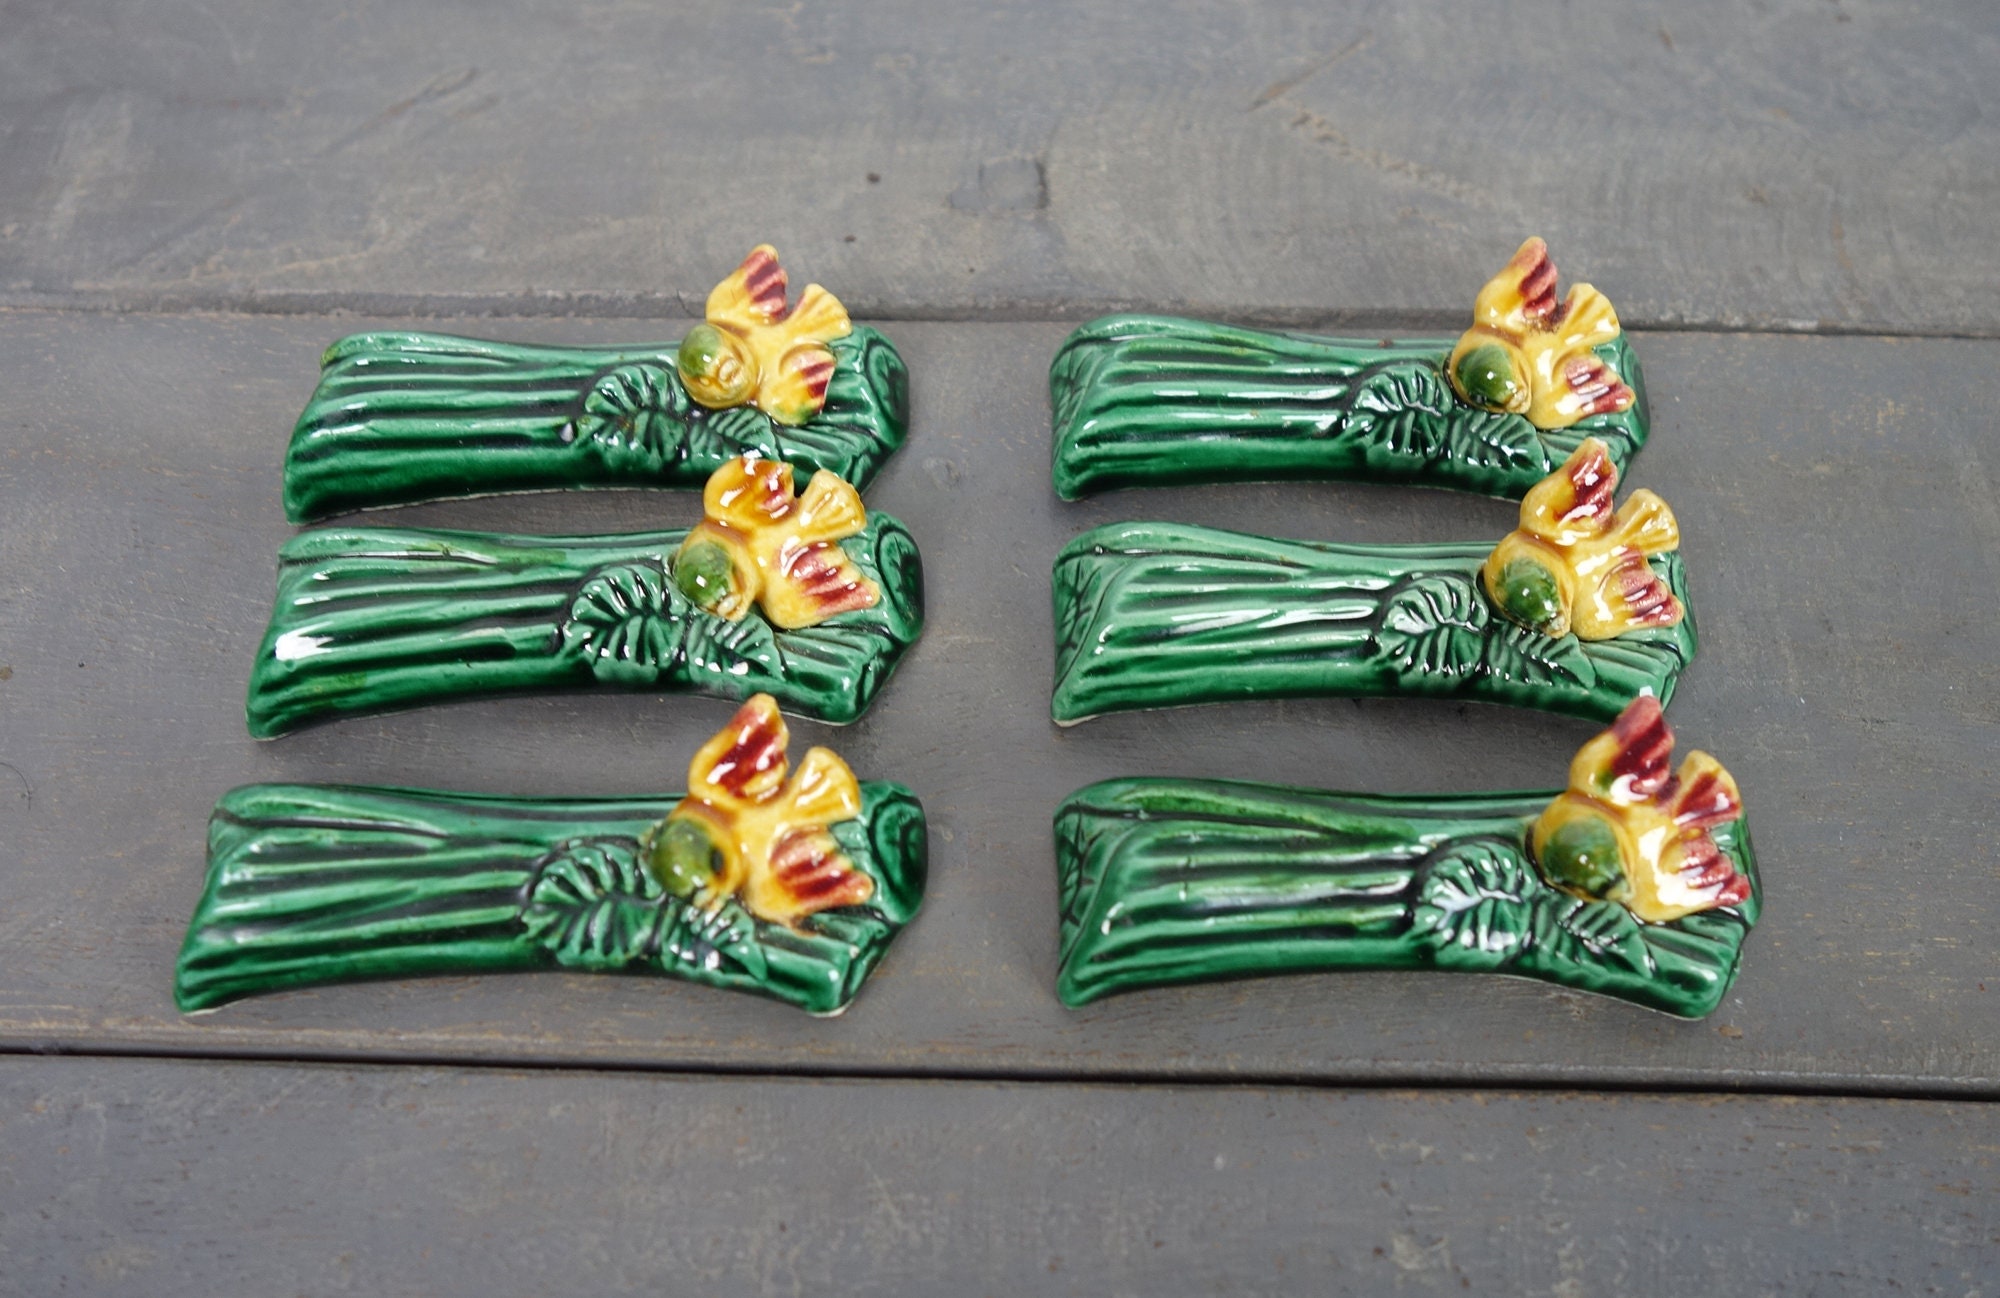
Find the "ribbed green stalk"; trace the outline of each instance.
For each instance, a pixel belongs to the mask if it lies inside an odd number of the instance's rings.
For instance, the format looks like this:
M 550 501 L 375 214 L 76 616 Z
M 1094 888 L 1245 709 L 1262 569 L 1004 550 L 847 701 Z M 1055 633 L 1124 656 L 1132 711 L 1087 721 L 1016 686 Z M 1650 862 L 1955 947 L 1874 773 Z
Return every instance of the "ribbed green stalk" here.
M 1644 690 L 1666 702 L 1697 646 L 1692 611 L 1674 628 L 1637 632 L 1600 642 L 1554 639 L 1517 627 L 1494 612 L 1476 577 L 1489 545 L 1361 546 L 1278 540 L 1189 525 L 1140 522 L 1107 525 L 1080 536 L 1061 551 L 1052 573 L 1057 655 L 1051 715 L 1065 725 L 1107 712 L 1255 698 L 1405 694 L 1476 699 L 1609 720 Z M 1655 557 L 1653 565 L 1686 607 L 1686 577 L 1678 554 Z
M 281 549 L 277 602 L 250 678 L 246 718 L 253 736 L 270 737 L 327 717 L 407 708 L 467 696 L 594 687 L 692 692 L 733 699 L 768 691 L 789 711 L 844 725 L 860 717 L 922 630 L 922 570 L 913 540 L 897 520 L 878 513 L 843 546 L 883 593 L 875 607 L 837 615 L 817 627 L 777 632 L 755 612 L 733 625 L 695 609 L 671 586 L 666 567 L 685 533 L 544 537 L 401 529 L 329 528 L 297 535 Z
M 208 877 L 176 966 L 175 996 L 183 1011 L 197 1011 L 262 992 L 365 979 L 558 967 L 661 975 L 767 995 L 821 1014 L 841 1011 L 921 902 L 926 873 L 925 824 L 921 806 L 901 785 L 864 783 L 862 815 L 834 829 L 850 860 L 876 880 L 876 895 L 867 905 L 823 912 L 798 931 L 754 920 L 733 904 L 712 924 L 665 895 L 637 867 L 639 835 L 665 815 L 681 795 L 623 799 L 519 799 L 422 791 L 298 785 L 252 785 L 224 795 L 211 818 Z
M 1567 429 L 1543 431 L 1520 416 L 1482 411 L 1458 401 L 1443 373 L 1454 339 L 1425 339 L 1391 343 L 1250 329 L 1168 317 L 1122 314 L 1094 321 L 1069 336 L 1051 365 L 1055 490 L 1066 500 L 1111 488 L 1247 480 L 1351 479 L 1432 485 L 1515 499 L 1557 468 L 1587 435 L 1603 439 L 1620 470 L 1647 439 L 1644 381 L 1635 356 L 1622 336 L 1596 349 L 1638 395 L 1623 414 L 1590 417 Z
M 1753 896 L 1744 904 L 1658 925 L 1641 924 L 1616 904 L 1585 902 L 1546 887 L 1527 860 L 1527 831 L 1555 793 L 1391 798 L 1215 781 L 1123 779 L 1093 785 L 1067 798 L 1054 817 L 1061 912 L 1059 996 L 1070 1007 L 1137 988 L 1256 975 L 1347 970 L 1437 969 L 1511 973 L 1621 998 L 1687 1018 L 1712 1013 L 1735 977 L 1742 940 L 1756 919 L 1760 898 L 1746 825 L 1739 821 L 1713 831 L 1718 845 L 1753 881 Z
M 751 449 L 809 472 L 823 467 L 862 487 L 905 439 L 907 423 L 907 372 L 891 343 L 872 328 L 860 327 L 830 345 L 837 361 L 823 410 L 803 427 L 785 428 L 750 406 L 715 412 L 690 401 L 674 367 L 678 343 L 648 344 L 616 349 L 517 345 L 423 333 L 369 333 L 342 339 L 325 352 L 321 381 L 296 426 L 285 462 L 284 501 L 295 523 L 346 511 L 444 497 L 583 487 L 653 486 L 699 488 L 720 464 Z

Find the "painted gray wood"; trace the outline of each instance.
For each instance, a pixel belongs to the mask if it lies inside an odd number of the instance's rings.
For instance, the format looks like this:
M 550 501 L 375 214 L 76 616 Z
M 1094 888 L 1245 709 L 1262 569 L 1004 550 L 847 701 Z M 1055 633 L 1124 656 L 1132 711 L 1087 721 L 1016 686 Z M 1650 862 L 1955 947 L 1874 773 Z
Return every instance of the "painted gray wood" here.
M 674 314 L 695 305 L 752 243 L 766 238 L 865 316 L 1082 317 L 1128 303 L 1296 321 L 1415 312 L 1457 325 L 1477 287 L 1528 233 L 1548 236 L 1562 267 L 1603 287 L 1633 324 L 1981 332 L 1999 330 L 2000 16 L 1987 0 L 1648 4 L 1462 6 L 1445 0 L 1090 6 L 853 0 L 808 5 L 503 3 L 272 5 L 256 0 L 178 0 L 141 6 L 65 1 L 6 5 L 0 68 L 0 287 L 10 301 L 167 305 Z
M 1067 791 L 1115 774 L 1223 775 L 1387 792 L 1556 786 L 1590 725 L 1558 717 L 1422 701 L 1318 701 L 1123 715 L 1059 732 L 1046 719 L 1051 653 L 1047 566 L 1066 539 L 1105 520 L 1147 516 L 1329 539 L 1403 541 L 1495 538 L 1512 524 L 1508 505 L 1443 493 L 1328 485 L 1128 493 L 1063 505 L 1049 491 L 1043 369 L 1063 326 L 905 324 L 891 329 L 913 372 L 913 435 L 869 497 L 908 523 L 923 550 L 932 610 L 927 634 L 867 720 L 843 732 L 799 722 L 799 743 L 834 742 L 862 775 L 910 783 L 933 823 L 931 899 L 847 1017 L 832 1022 L 698 987 L 557 974 L 362 985 L 266 998 L 183 1020 L 168 999 L 172 961 L 203 876 L 203 820 L 218 793 L 253 780 L 331 780 L 519 793 L 604 795 L 677 788 L 689 753 L 729 711 L 712 700 L 576 696 L 460 705 L 335 725 L 258 745 L 242 729 L 243 682 L 272 598 L 281 452 L 323 344 L 366 320 L 0 314 L 0 1045 L 184 1052 L 1040 1076 L 1659 1084 L 2000 1094 L 1993 936 L 2000 919 L 1991 807 L 2000 776 L 2000 627 L 1988 611 L 2000 571 L 1992 412 L 2000 406 L 2000 343 L 1655 334 L 1641 337 L 1657 431 L 1630 479 L 1661 492 L 1679 513 L 1703 648 L 1671 710 L 1683 743 L 1716 752 L 1742 781 L 1768 894 L 1736 991 L 1714 1020 L 1690 1024 L 1535 984 L 1443 974 L 1328 976 L 1155 991 L 1065 1012 L 1052 997 L 1056 944 L 1050 812 Z M 382 521 L 549 531 L 657 528 L 694 517 L 693 495 L 636 492 L 515 497 L 391 511 Z M 457 327 L 517 339 L 629 341 L 678 329 L 658 323 L 480 320 Z
M 1172 1293 L 1371 1295 L 1391 1292 L 1584 1295 L 1990 1293 L 2000 1280 L 2000 1109 L 1986 1104 L 1805 1099 L 1384 1092 L 662 1078 L 599 1074 L 13 1059 L 0 1064 L 0 1292 L 167 1296 L 222 1293 L 503 1294 L 617 1292 L 1122 1295 Z

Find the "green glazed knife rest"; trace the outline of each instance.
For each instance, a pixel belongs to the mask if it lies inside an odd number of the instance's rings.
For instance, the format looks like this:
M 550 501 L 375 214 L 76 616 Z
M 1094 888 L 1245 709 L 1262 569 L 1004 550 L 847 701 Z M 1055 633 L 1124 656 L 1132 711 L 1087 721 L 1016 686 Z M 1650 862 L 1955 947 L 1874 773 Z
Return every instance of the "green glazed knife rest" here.
M 1516 974 L 1616 997 L 1679 1016 L 1700 1018 L 1716 1009 L 1735 976 L 1743 940 L 1756 921 L 1761 897 L 1663 924 L 1638 923 L 1617 904 L 1581 900 L 1545 885 L 1526 853 L 1529 827 L 1555 793 L 1393 798 L 1206 780 L 1124 779 L 1095 784 L 1066 799 L 1054 818 L 1061 917 L 1059 996 L 1071 1007 L 1132 989 L 1252 975 L 1353 970 L 1436 970 Z M 1712 831 L 1718 847 L 1755 882 L 1755 864 L 1747 828 L 1741 821 Z
M 549 538 L 406 529 L 330 528 L 298 534 L 281 549 L 277 602 L 251 675 L 246 716 L 252 735 L 270 737 L 328 718 L 413 707 L 460 697 L 586 688 L 686 691 L 733 699 L 768 691 L 789 711 L 838 724 L 852 722 L 865 711 L 923 628 L 921 559 L 907 530 L 894 518 L 878 513 L 841 546 L 883 593 L 877 604 L 798 630 L 777 630 L 755 611 L 734 623 L 695 608 L 670 579 L 668 566 L 686 532 Z
M 1052 718 L 1065 725 L 1115 711 L 1264 698 L 1401 694 L 1497 702 L 1608 720 L 1643 691 L 1667 701 L 1697 646 L 1692 610 L 1676 625 L 1590 642 L 1571 635 L 1553 638 L 1517 626 L 1493 610 L 1478 581 L 1490 544 L 1367 546 L 1283 540 L 1170 523 L 1119 523 L 1092 530 L 1066 546 L 1055 562 L 1052 583 L 1057 643 Z M 1650 566 L 1686 607 L 1686 575 L 1679 554 L 1654 555 Z
M 823 912 L 799 930 L 758 920 L 733 901 L 710 917 L 665 893 L 643 865 L 642 837 L 681 797 L 529 799 L 345 786 L 254 785 L 232 791 L 219 802 L 210 823 L 208 876 L 177 964 L 174 995 L 183 1011 L 205 1010 L 257 993 L 365 979 L 552 969 L 662 976 L 764 995 L 821 1015 L 841 1012 L 920 904 L 926 876 L 926 821 L 916 797 L 898 784 L 862 783 L 862 815 L 832 828 L 848 858 L 875 881 L 869 903 Z
M 1642 375 L 1608 298 L 1586 283 L 1557 298 L 1557 270 L 1542 239 L 1530 237 L 1476 295 L 1470 328 L 1457 339 L 1337 339 L 1149 315 L 1113 315 L 1080 328 L 1063 344 L 1050 368 L 1055 490 L 1066 499 L 1109 488 L 1246 480 L 1352 479 L 1444 487 L 1520 499 L 1591 436 L 1602 442 L 1614 469 L 1621 469 L 1646 440 L 1648 425 Z
M 815 284 L 788 303 L 786 275 L 770 245 L 760 245 L 708 296 L 705 319 L 680 342 L 612 347 L 524 345 L 417 332 L 373 332 L 344 338 L 325 351 L 319 385 L 297 421 L 285 462 L 284 501 L 289 519 L 304 523 L 347 511 L 446 497 L 572 488 L 701 486 L 719 466 L 750 451 L 813 472 L 823 468 L 862 488 L 906 438 L 908 411 L 908 371 L 887 337 L 851 323 L 838 300 Z
M 1539 430 L 1521 415 L 1477 410 L 1456 398 L 1444 374 L 1453 339 L 1378 340 L 1328 338 L 1156 316 L 1128 315 L 1100 319 L 1071 334 L 1053 362 L 1050 378 L 1054 428 L 1053 484 L 1064 500 L 1119 488 L 1244 481 L 1354 480 L 1435 486 L 1516 500 L 1566 459 L 1586 436 L 1603 440 L 1621 469 L 1643 445 L 1649 428 L 1640 363 L 1623 337 L 1595 349 L 1639 394 L 1630 410 L 1592 417 L 1565 429 Z

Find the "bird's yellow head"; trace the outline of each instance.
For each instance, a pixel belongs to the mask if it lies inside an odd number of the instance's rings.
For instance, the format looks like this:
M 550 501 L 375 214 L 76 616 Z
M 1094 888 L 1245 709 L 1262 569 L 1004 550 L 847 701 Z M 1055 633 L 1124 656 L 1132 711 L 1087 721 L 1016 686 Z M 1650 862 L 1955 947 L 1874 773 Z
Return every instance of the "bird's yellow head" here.
M 713 324 L 703 323 L 692 328 L 681 343 L 677 357 L 677 370 L 691 397 L 702 405 L 712 408 L 725 408 L 746 403 L 758 387 L 759 369 L 756 357 L 742 340 L 732 333 Z

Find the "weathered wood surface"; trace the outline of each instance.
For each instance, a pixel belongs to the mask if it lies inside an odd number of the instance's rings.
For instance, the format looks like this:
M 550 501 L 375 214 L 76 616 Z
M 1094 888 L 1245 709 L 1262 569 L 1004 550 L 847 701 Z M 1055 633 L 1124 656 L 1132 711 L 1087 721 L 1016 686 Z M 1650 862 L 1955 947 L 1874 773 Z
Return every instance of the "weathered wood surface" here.
M 2000 929 L 2000 863 L 1992 843 L 1993 789 L 2000 784 L 2000 625 L 1988 610 L 2000 572 L 1993 410 L 2000 409 L 2000 343 L 1653 334 L 1638 338 L 1654 393 L 1656 432 L 1629 479 L 1662 493 L 1679 513 L 1704 646 L 1672 708 L 1683 743 L 1719 754 L 1743 783 L 1763 867 L 1767 904 L 1736 988 L 1714 1020 L 1691 1024 L 1521 981 L 1414 974 L 1326 976 L 1147 992 L 1068 1012 L 1055 1002 L 1056 910 L 1050 815 L 1064 794 L 1111 775 L 1225 775 L 1390 793 L 1554 786 L 1590 724 L 1553 716 L 1417 700 L 1238 705 L 1108 717 L 1062 733 L 1050 724 L 1049 562 L 1068 537 L 1113 518 L 1154 517 L 1328 539 L 1395 542 L 1495 538 L 1512 525 L 1510 505 L 1445 493 L 1330 485 L 1120 493 L 1064 505 L 1049 490 L 1043 370 L 1063 325 L 904 324 L 891 330 L 913 372 L 913 435 L 869 496 L 911 526 L 928 568 L 929 630 L 867 720 L 843 732 L 799 722 L 795 743 L 834 742 L 862 775 L 913 785 L 933 820 L 931 891 L 923 913 L 846 1017 L 831 1023 L 699 987 L 555 974 L 370 984 L 264 998 L 183 1020 L 168 997 L 173 958 L 202 881 L 203 822 L 218 793 L 254 779 L 410 784 L 502 793 L 605 796 L 668 786 L 729 705 L 683 698 L 563 697 L 472 703 L 328 726 L 258 745 L 242 729 L 243 682 L 272 597 L 283 443 L 325 341 L 366 324 L 351 318 L 155 317 L 17 311 L 0 315 L 0 682 L 0 1047 L 993 1075 L 1650 1084 L 2000 1095 L 1993 933 Z M 656 529 L 693 516 L 692 494 L 613 492 L 460 501 L 374 516 L 385 522 L 542 531 Z M 609 342 L 659 332 L 627 321 L 447 321 L 505 338 Z
M 222 1293 L 541 1294 L 577 1292 L 971 1294 L 1473 1294 L 1771 1295 L 1988 1294 L 2000 1279 L 2000 1107 L 1969 1103 L 1534 1094 L 656 1078 L 603 1074 L 17 1059 L 0 1061 L 1 1292 L 166 1296 Z
M 1098 6 L 851 0 L 806 5 L 505 3 L 269 5 L 259 0 L 181 0 L 149 5 L 40 0 L 0 8 L 0 290 L 13 300 L 283 308 L 302 304 L 670 314 L 693 308 L 754 240 L 767 238 L 864 316 L 1084 317 L 1125 304 L 1281 320 L 1421 312 L 1432 324 L 1462 322 L 1473 291 L 1527 233 L 1547 235 L 1564 267 L 1604 288 L 1631 323 L 1999 331 L 2000 17 L 1989 0 L 1731 3 L 1465 6 L 1448 1 Z
M 2000 1293 L 1996 1107 L 1948 1100 L 1284 1090 L 1171 1082 L 1655 1086 L 2000 1098 L 2000 854 L 1991 843 L 2000 764 L 2000 445 L 1999 14 L 1987 0 L 1464 6 L 1437 0 L 1072 7 L 923 0 L 573 5 L 0 0 L 0 1292 L 1079 1292 Z M 835 742 L 863 775 L 915 785 L 934 824 L 928 904 L 846 1018 L 830 1022 L 701 987 L 558 973 L 373 984 L 275 996 L 186 1020 L 171 1008 L 172 960 L 202 881 L 203 822 L 218 793 L 249 780 L 346 781 L 595 797 L 670 787 L 728 705 L 684 698 L 518 698 L 340 723 L 259 745 L 242 729 L 243 682 L 272 598 L 283 449 L 327 343 L 381 317 L 521 341 L 616 343 L 666 336 L 758 239 L 890 331 L 913 369 L 912 438 L 868 499 L 911 524 L 930 574 L 930 630 L 872 716 L 845 732 L 797 722 L 799 743 Z M 1505 504 L 1394 488 L 1243 486 L 1056 501 L 1048 488 L 1047 360 L 1073 322 L 1117 307 L 1428 334 L 1460 325 L 1474 288 L 1531 232 L 1639 326 L 1978 336 L 1987 341 L 1641 333 L 1656 432 L 1631 473 L 1679 512 L 1704 646 L 1672 709 L 1684 743 L 1718 752 L 1743 780 L 1764 868 L 1766 910 L 1724 1009 L 1694 1025 L 1531 983 L 1423 974 L 1309 977 L 1139 993 L 1068 1013 L 1057 1005 L 1052 808 L 1072 789 L 1112 775 L 1225 775 L 1392 792 L 1555 785 L 1587 723 L 1414 700 L 1240 705 L 1049 725 L 1049 560 L 1088 526 L 1142 516 L 1353 542 L 1491 539 L 1513 522 Z M 692 520 L 692 495 L 635 492 L 452 502 L 366 521 L 526 531 L 657 530 Z M 632 1076 L 595 1065 L 847 1078 Z

